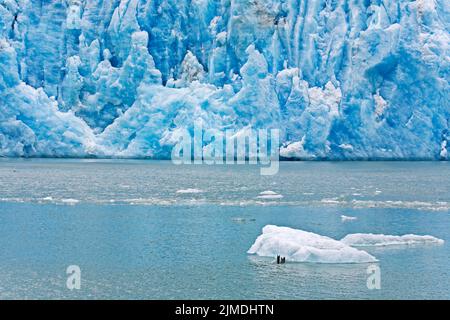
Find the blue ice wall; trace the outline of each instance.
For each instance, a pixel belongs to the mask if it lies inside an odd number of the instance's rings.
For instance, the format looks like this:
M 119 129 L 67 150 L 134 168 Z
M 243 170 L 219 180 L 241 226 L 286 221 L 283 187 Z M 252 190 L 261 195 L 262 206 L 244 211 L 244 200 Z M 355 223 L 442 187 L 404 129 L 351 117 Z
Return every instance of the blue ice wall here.
M 282 130 L 281 153 L 285 158 L 311 159 L 448 159 L 450 104 L 450 2 L 445 0 L 86 0 L 0 0 L 0 156 L 140 157 L 167 158 L 181 129 L 191 130 L 195 122 L 202 122 L 204 129 L 222 130 L 232 128 L 238 131 L 253 128 L 278 128 Z

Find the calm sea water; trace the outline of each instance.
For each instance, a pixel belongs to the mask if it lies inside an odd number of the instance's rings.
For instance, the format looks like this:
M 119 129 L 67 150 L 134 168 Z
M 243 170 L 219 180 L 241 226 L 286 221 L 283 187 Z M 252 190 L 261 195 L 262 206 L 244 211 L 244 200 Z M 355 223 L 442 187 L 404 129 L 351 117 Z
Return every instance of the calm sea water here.
M 175 166 L 168 162 L 103 160 L 0 160 L 0 299 L 59 299 L 63 298 L 74 299 L 299 299 L 450 299 L 450 163 L 403 162 L 308 163 L 282 163 L 278 176 L 260 177 L 259 168 L 250 166 Z M 327 265 L 292 263 L 277 265 L 270 259 L 250 256 L 246 253 L 266 224 L 292 227 L 339 239 L 350 233 L 427 234 L 446 240 L 443 246 L 423 246 L 365 249 L 380 260 L 382 290 L 368 290 L 367 285 L 367 265 Z M 82 289 L 71 291 L 66 288 L 66 267 L 78 264 L 82 273 Z M 284 196 L 280 199 L 257 199 L 260 192 L 270 190 Z M 340 215 L 355 216 L 359 220 L 343 223 Z

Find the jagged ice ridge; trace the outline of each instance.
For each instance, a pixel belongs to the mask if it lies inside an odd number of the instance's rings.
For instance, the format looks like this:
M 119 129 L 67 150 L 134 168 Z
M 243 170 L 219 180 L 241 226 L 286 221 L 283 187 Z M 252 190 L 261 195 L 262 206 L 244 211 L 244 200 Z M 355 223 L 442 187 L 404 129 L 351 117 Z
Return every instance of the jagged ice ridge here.
M 448 159 L 450 104 L 449 82 L 450 2 L 446 0 L 213 0 L 0 0 L 0 156 L 111 157 L 134 157 L 167 158 L 181 130 L 191 130 L 199 121 L 205 130 L 281 128 L 281 155 L 289 159 Z

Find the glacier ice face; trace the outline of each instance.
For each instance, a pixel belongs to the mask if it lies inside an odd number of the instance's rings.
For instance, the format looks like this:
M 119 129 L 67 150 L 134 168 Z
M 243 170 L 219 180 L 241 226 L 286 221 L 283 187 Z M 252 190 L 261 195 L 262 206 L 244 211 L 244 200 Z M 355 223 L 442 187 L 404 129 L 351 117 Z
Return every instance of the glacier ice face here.
M 0 115 L 0 143 L 1 149 L 0 154 L 11 156 L 46 156 L 51 155 L 59 157 L 65 157 L 88 156 L 95 148 L 95 138 L 91 130 L 84 121 L 76 117 L 72 111 L 62 112 L 58 109 L 58 105 L 54 98 L 49 98 L 42 88 L 36 89 L 20 81 L 17 65 L 16 51 L 4 40 L 0 40 L 0 60 L 1 76 L 0 81 L 2 109 Z
M 281 128 L 280 154 L 287 158 L 310 159 L 448 159 L 450 100 L 450 3 L 445 0 L 370 0 L 364 1 L 292 0 L 197 0 L 193 1 L 173 0 L 0 0 L 0 156 L 141 157 L 168 158 L 172 147 L 183 130 L 193 131 L 194 123 L 202 123 L 204 130 Z

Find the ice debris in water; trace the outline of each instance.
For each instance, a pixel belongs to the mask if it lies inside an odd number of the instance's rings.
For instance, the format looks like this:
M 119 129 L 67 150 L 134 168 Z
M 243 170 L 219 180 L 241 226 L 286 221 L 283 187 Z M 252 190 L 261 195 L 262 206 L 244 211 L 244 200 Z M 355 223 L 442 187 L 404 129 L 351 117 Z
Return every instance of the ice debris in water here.
M 259 196 L 257 196 L 257 199 L 279 199 L 283 198 L 283 195 L 277 193 L 273 191 L 267 190 L 269 191 L 264 191 L 259 194 Z
M 192 188 L 188 188 L 190 189 L 185 189 L 177 190 L 176 193 L 179 194 L 199 194 L 204 192 L 203 190 Z
M 275 257 L 279 255 L 285 257 L 288 262 L 303 262 L 333 264 L 360 263 L 369 263 L 378 261 L 375 257 L 364 251 L 353 248 L 346 244 L 328 237 L 323 236 L 309 232 L 283 227 L 269 225 L 263 228 L 263 233 L 257 239 L 247 253 L 267 257 Z
M 256 220 L 255 218 L 251 218 L 237 217 L 233 217 L 232 220 L 233 222 L 238 223 L 255 222 Z
M 382 246 L 410 245 L 431 244 L 437 244 L 439 245 L 444 243 L 444 240 L 428 235 L 424 236 L 414 235 L 412 234 L 400 236 L 387 235 L 379 234 L 349 234 L 340 241 L 350 246 L 359 247 Z
M 63 199 L 60 201 L 64 204 L 71 205 L 75 205 L 79 203 L 80 201 L 76 199 Z

